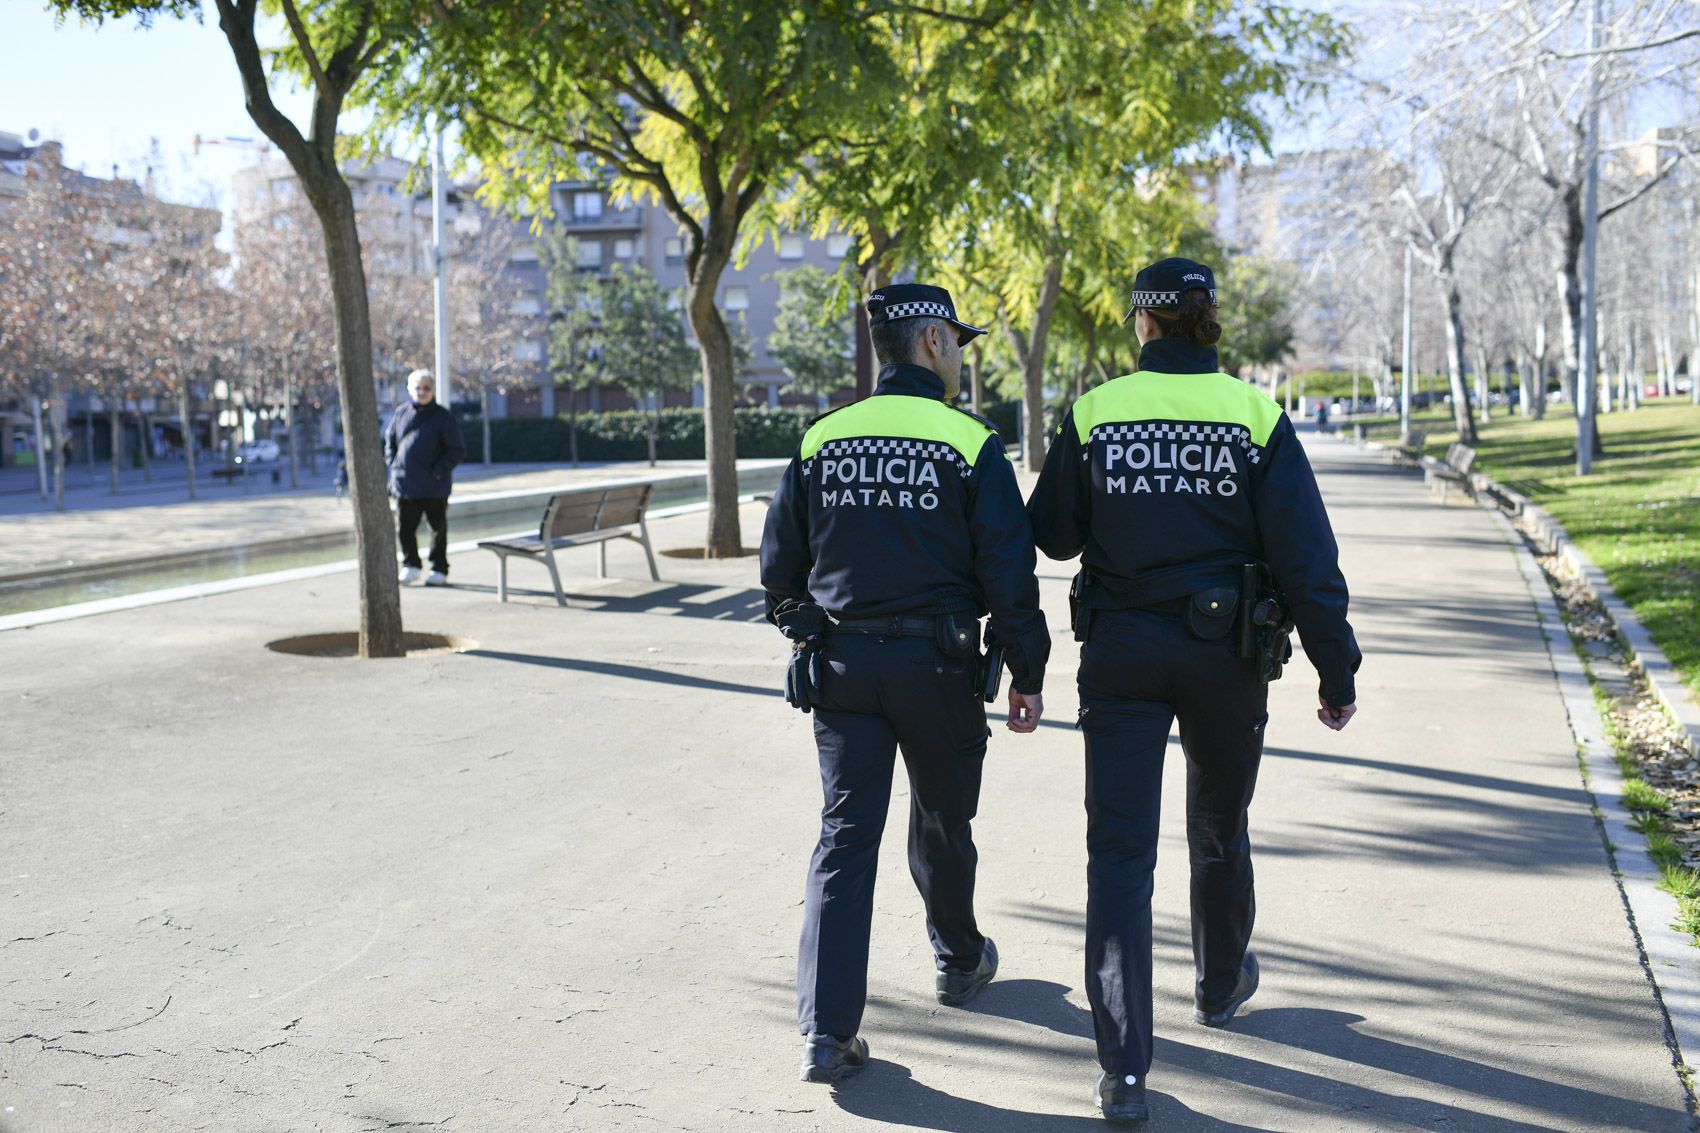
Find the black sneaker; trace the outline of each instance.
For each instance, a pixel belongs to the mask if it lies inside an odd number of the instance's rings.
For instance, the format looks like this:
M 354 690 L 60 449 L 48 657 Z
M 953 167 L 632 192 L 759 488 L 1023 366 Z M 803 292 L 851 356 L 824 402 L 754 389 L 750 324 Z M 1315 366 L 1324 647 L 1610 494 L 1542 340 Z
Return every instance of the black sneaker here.
M 1094 1088 L 1093 1101 L 1100 1108 L 1103 1116 L 1109 1122 L 1130 1124 L 1146 1121 L 1149 1117 L 1149 1109 L 1146 1099 L 1145 1083 L 1134 1075 L 1114 1076 L 1102 1071 Z
M 998 965 L 998 956 L 995 943 L 986 937 L 978 966 L 971 971 L 947 967 L 936 974 L 936 989 L 938 1003 L 949 1006 L 963 1006 L 994 978 Z
M 1255 954 L 1249 951 L 1245 955 L 1239 980 L 1231 996 L 1219 1004 L 1207 1005 L 1196 1001 L 1192 1016 L 1195 1022 L 1208 1027 L 1219 1028 L 1225 1026 L 1234 1016 L 1240 1007 L 1255 994 L 1259 985 L 1259 966 Z
M 868 1045 L 859 1037 L 844 1037 L 810 1032 L 805 1038 L 800 1077 L 801 1081 L 819 1083 L 835 1083 L 853 1075 L 865 1067 L 868 1059 Z

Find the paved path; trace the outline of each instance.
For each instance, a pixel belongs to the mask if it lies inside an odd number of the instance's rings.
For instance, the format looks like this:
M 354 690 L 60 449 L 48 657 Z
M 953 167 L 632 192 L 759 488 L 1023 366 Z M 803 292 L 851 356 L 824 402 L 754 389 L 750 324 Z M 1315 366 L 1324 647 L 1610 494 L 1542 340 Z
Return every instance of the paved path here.
M 979 821 L 981 918 L 1004 954 L 1001 978 L 966 1012 L 936 1006 L 920 907 L 904 868 L 900 793 L 884 850 L 866 1029 L 877 1063 L 837 1093 L 795 1082 L 792 979 L 802 882 L 819 800 L 808 722 L 777 697 L 783 642 L 761 623 L 753 564 L 663 560 L 664 585 L 642 582 L 641 551 L 620 545 L 605 583 L 585 552 L 562 610 L 539 590 L 498 605 L 491 563 L 463 555 L 453 590 L 406 592 L 409 624 L 477 639 L 471 654 L 386 662 L 325 662 L 268 653 L 264 640 L 352 624 L 355 580 L 347 575 L 0 635 L 0 867 L 6 875 L 0 954 L 0 1130 L 778 1130 L 1044 1131 L 1098 1128 L 1088 1097 L 1094 1069 L 1080 976 L 1084 869 L 1081 759 L 1065 633 L 1039 734 L 993 738 Z M 1340 736 L 1314 721 L 1314 682 L 1302 664 L 1274 689 L 1268 750 L 1255 810 L 1264 988 L 1231 1032 L 1191 1025 L 1180 758 L 1172 752 L 1157 900 L 1157 1054 L 1153 1130 L 1450 1130 L 1488 1133 L 1689 1129 L 1684 1100 L 1587 801 L 1548 662 L 1512 555 L 1484 514 L 1430 503 L 1419 483 L 1340 443 L 1312 446 L 1343 544 L 1365 651 L 1360 717 Z M 696 543 L 700 515 L 656 524 L 661 547 Z M 1046 607 L 1060 628 L 1066 569 L 1042 567 Z
M 202 483 L 200 500 L 187 500 L 181 480 L 172 488 L 152 491 L 133 484 L 115 498 L 102 488 L 79 494 L 63 514 L 31 495 L 0 496 L 0 577 L 19 572 L 201 549 L 214 549 L 251 541 L 350 529 L 350 504 L 335 497 L 328 477 L 298 490 L 272 489 L 264 476 L 253 486 Z M 456 472 L 456 497 L 550 488 L 597 480 L 702 471 L 702 461 L 660 461 L 654 470 L 644 461 L 585 463 L 576 468 L 561 464 L 466 466 Z

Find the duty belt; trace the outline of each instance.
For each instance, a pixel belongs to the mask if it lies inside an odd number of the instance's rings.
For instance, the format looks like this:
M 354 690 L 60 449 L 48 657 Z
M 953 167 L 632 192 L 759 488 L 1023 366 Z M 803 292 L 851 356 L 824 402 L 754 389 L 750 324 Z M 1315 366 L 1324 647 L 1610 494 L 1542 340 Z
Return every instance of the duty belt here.
M 938 617 L 926 616 L 890 616 L 886 617 L 846 619 L 833 623 L 832 632 L 886 636 L 904 636 L 934 638 L 937 633 Z

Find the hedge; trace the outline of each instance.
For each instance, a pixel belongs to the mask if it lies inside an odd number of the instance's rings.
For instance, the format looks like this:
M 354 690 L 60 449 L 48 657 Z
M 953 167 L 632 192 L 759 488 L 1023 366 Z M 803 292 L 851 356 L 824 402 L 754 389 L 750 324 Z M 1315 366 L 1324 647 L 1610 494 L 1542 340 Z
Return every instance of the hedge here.
M 569 461 L 571 420 L 564 416 L 529 418 L 493 418 L 490 422 L 495 462 L 550 463 Z M 785 458 L 795 453 L 810 422 L 819 414 L 812 409 L 739 408 L 734 414 L 737 456 L 747 458 Z M 579 458 L 583 461 L 623 461 L 648 459 L 647 436 L 650 414 L 634 410 L 579 415 L 577 422 Z M 658 459 L 704 459 L 703 411 L 698 408 L 664 409 L 657 432 Z M 476 414 L 460 415 L 469 463 L 483 461 L 483 425 Z M 988 406 L 985 415 L 996 424 L 1007 443 L 1014 443 L 1014 402 Z

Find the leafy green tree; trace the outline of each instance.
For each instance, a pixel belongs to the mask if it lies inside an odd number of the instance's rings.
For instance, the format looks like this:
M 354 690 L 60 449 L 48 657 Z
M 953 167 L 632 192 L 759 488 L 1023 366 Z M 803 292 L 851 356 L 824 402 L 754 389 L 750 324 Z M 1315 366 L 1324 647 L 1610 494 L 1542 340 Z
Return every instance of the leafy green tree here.
M 565 390 L 569 397 L 569 456 L 574 467 L 579 463 L 578 440 L 579 393 L 597 381 L 600 375 L 600 328 L 601 286 L 594 273 L 578 269 L 578 242 L 561 229 L 549 231 L 538 247 L 546 278 L 545 299 L 549 326 L 547 344 L 548 367 L 557 390 Z
M 426 101 L 389 107 L 398 119 L 434 106 L 461 118 L 463 144 L 493 178 L 493 196 L 543 200 L 550 185 L 588 160 L 614 173 L 617 193 L 657 201 L 680 226 L 685 243 L 686 313 L 699 347 L 703 378 L 710 508 L 705 552 L 714 558 L 738 555 L 740 546 L 732 408 L 737 396 L 732 336 L 713 298 L 751 217 L 775 184 L 787 185 L 828 142 L 847 113 L 860 113 L 884 95 L 868 83 L 881 27 L 875 16 L 890 7 L 886 0 L 800 5 L 784 0 L 622 0 L 513 0 L 495 5 L 455 4 L 431 22 L 432 53 L 420 68 Z
M 609 278 L 601 282 L 600 370 L 604 378 L 622 387 L 637 403 L 650 402 L 647 430 L 649 464 L 655 466 L 659 421 L 667 391 L 689 388 L 694 381 L 696 357 L 684 338 L 680 317 L 652 275 L 642 269 L 616 265 Z
M 778 273 L 779 295 L 774 327 L 767 340 L 768 353 L 791 375 L 791 388 L 820 399 L 850 384 L 855 378 L 849 286 L 843 275 L 831 273 L 810 264 Z
M 998 29 L 993 57 L 959 76 L 976 111 L 972 140 L 998 159 L 969 159 L 980 174 L 961 199 L 960 219 L 932 256 L 987 300 L 1023 371 L 1023 400 L 1028 421 L 1042 420 L 1050 334 L 1066 294 L 1079 296 L 1096 327 L 1116 318 L 1137 259 L 1171 250 L 1194 220 L 1196 206 L 1180 165 L 1217 146 L 1266 146 L 1268 114 L 1308 92 L 1307 71 L 1294 58 L 1336 55 L 1343 47 L 1342 34 L 1328 17 L 1258 0 L 1207 0 L 1183 5 L 1150 0 L 1109 6 L 1087 0 L 1034 0 Z M 1045 434 L 1028 428 L 1024 455 L 1031 467 L 1043 459 Z M 1131 59 L 1161 59 L 1161 66 L 1128 66 Z
M 1277 365 L 1292 354 L 1297 333 L 1294 305 L 1300 282 L 1293 266 L 1250 257 L 1230 257 L 1217 277 L 1223 330 L 1220 354 L 1223 371 L 1236 374 L 1247 367 Z
M 275 0 L 290 34 L 280 50 L 263 49 L 255 31 L 261 0 L 211 0 L 221 29 L 239 72 L 246 108 L 256 125 L 289 161 L 323 230 L 336 330 L 336 355 L 360 575 L 360 656 L 389 657 L 404 654 L 400 601 L 395 564 L 395 528 L 388 504 L 372 369 L 372 333 L 365 274 L 352 196 L 338 165 L 338 123 L 345 104 L 357 90 L 402 89 L 409 80 L 419 39 L 439 6 L 422 0 Z M 144 26 L 160 15 L 199 18 L 201 6 L 196 0 L 49 0 L 59 16 L 75 15 L 95 21 L 136 15 Z M 271 87 L 285 77 L 307 83 L 314 95 L 310 122 L 305 132 L 274 104 Z

